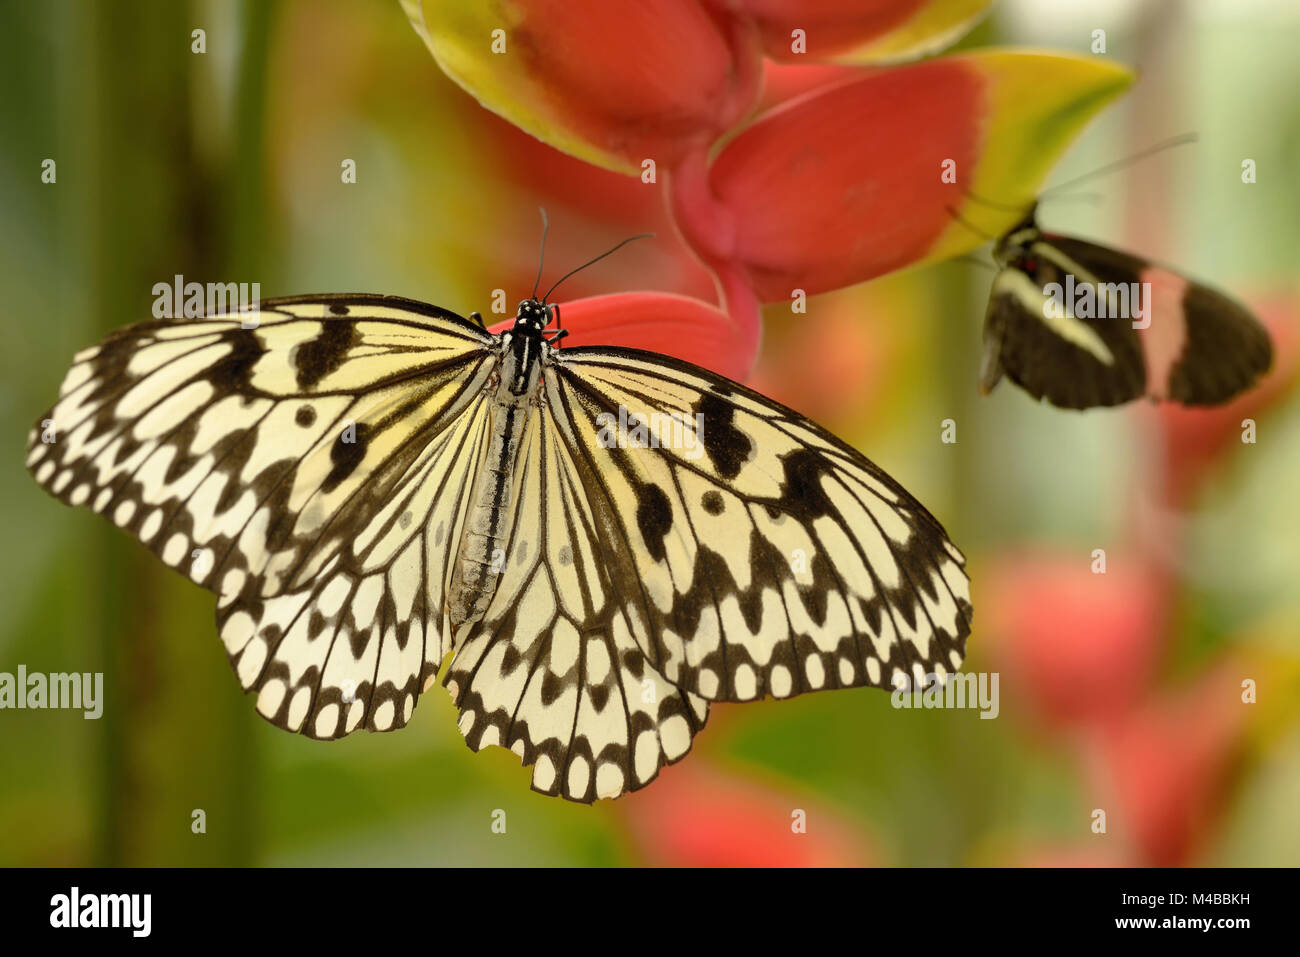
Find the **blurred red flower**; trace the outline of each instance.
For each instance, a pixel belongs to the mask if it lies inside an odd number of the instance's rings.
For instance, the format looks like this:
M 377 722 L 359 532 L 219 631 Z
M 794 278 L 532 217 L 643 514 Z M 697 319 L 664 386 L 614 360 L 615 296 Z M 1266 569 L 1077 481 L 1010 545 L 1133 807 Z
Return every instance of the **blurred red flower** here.
M 1169 581 L 1136 559 L 1117 553 L 1108 554 L 1106 573 L 1093 574 L 1088 554 L 1032 552 L 995 559 L 982 570 L 980 585 L 988 663 L 1001 674 L 1011 701 L 1028 703 L 1030 719 L 1055 726 L 1114 718 L 1135 705 L 1150 686 L 1162 651 L 1169 598 Z
M 1190 408 L 1163 402 L 1151 413 L 1157 418 L 1163 441 L 1165 501 L 1176 506 L 1185 504 L 1194 495 L 1204 477 L 1230 448 L 1242 446 L 1243 420 L 1260 418 L 1290 389 L 1300 367 L 1300 305 L 1292 294 L 1275 294 L 1254 304 L 1261 319 L 1272 335 L 1275 349 L 1273 368 L 1258 387 L 1250 390 L 1225 405 L 1212 408 Z
M 1132 840 L 1132 860 L 1147 866 L 1182 866 L 1190 862 L 1212 824 L 1226 790 L 1248 716 L 1248 706 L 1241 701 L 1240 669 L 1225 663 L 1205 673 L 1189 685 L 1158 696 L 1131 713 L 1093 729 L 1088 739 L 1089 767 L 1100 806 L 1111 811 L 1109 832 Z
M 780 793 L 751 779 L 730 777 L 697 761 L 667 768 L 653 786 L 621 800 L 619 808 L 646 863 L 656 866 L 721 867 L 828 867 L 859 866 L 870 863 L 874 858 L 864 837 L 846 821 L 827 809 L 809 807 L 803 799 Z M 806 833 L 796 833 L 793 826 L 797 812 L 806 812 Z

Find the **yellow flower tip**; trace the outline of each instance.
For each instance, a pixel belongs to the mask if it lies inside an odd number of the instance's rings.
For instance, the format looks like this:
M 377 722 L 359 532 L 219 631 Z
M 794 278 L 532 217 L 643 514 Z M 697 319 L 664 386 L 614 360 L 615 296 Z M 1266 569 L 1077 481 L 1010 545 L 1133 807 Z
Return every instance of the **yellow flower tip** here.
M 965 62 L 984 78 L 980 153 L 975 168 L 957 176 L 963 192 L 999 204 L 995 207 L 968 200 L 961 205 L 961 214 L 970 226 L 955 222 L 941 233 L 926 257 L 926 262 L 958 255 L 980 246 L 985 240 L 973 230 L 997 237 L 1013 226 L 1034 201 L 1046 177 L 1074 139 L 1097 113 L 1130 88 L 1137 78 L 1133 70 L 1111 61 L 1089 56 L 1042 51 L 990 49 L 954 57 Z

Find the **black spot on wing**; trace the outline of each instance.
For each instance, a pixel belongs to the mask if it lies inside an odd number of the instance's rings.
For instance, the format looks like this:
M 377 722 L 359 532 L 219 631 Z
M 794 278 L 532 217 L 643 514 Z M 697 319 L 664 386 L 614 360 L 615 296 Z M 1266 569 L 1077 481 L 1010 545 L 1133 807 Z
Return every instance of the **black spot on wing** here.
M 329 621 L 313 605 L 309 616 L 308 627 L 308 637 L 313 640 L 319 637 L 330 625 Z
M 361 660 L 369 643 L 372 631 L 371 627 L 363 628 L 350 627 L 347 632 L 347 638 L 350 650 L 354 660 Z
M 330 492 L 351 475 L 365 458 L 369 437 L 369 427 L 364 423 L 357 423 L 355 427 L 355 441 L 344 441 L 343 436 L 332 445 L 330 453 L 332 467 L 321 487 L 323 491 Z
M 712 393 L 707 392 L 702 395 L 696 406 L 696 412 L 703 417 L 703 446 L 710 460 L 720 476 L 726 479 L 733 479 L 738 475 L 743 464 L 754 455 L 753 439 L 733 425 L 735 407 Z
M 325 322 L 318 336 L 297 346 L 294 351 L 293 358 L 297 381 L 300 388 L 310 388 L 337 369 L 357 340 L 357 330 L 351 322 Z
M 719 515 L 724 511 L 725 505 L 724 501 L 720 493 L 715 490 L 709 490 L 702 495 L 701 500 L 701 505 L 706 512 L 711 515 Z
M 821 478 L 828 466 L 821 455 L 810 449 L 797 449 L 783 457 L 782 505 L 804 523 L 835 512 L 821 482 Z
M 672 527 L 672 513 L 671 506 L 666 494 L 658 485 L 647 483 L 636 487 L 637 502 L 636 517 L 637 525 L 648 552 L 657 561 L 663 561 L 666 555 L 665 539 Z
M 209 380 L 220 390 L 240 392 L 249 391 L 251 373 L 257 362 L 266 351 L 254 331 L 239 329 L 227 334 L 226 339 L 233 348 L 230 353 L 212 365 L 208 375 Z
M 303 405 L 298 408 L 295 413 L 295 421 L 297 425 L 304 428 L 312 426 L 316 419 L 316 413 L 313 407 L 309 405 Z

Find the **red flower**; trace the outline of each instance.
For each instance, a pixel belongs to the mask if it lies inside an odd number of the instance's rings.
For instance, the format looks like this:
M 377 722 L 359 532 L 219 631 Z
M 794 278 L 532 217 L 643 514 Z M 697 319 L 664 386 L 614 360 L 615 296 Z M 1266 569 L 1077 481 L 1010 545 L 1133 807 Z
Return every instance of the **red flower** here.
M 859 866 L 870 862 L 871 856 L 864 838 L 836 814 L 747 779 L 731 778 L 696 761 L 667 768 L 653 786 L 621 800 L 619 807 L 646 862 L 654 866 L 743 867 L 826 867 Z M 801 834 L 794 828 L 802 815 L 807 831 Z
M 1099 806 L 1108 811 L 1110 834 L 1132 842 L 1131 851 L 1137 863 L 1154 866 L 1180 866 L 1189 863 L 1219 809 L 1246 722 L 1248 706 L 1241 701 L 1240 669 L 1226 664 L 1206 674 L 1190 686 L 1159 697 L 1125 717 L 1095 729 L 1090 741 L 1090 758 Z
M 665 189 L 676 228 L 716 277 L 720 305 L 730 317 L 731 343 L 713 354 L 737 377 L 751 369 L 760 341 L 758 304 L 853 284 L 902 266 L 964 252 L 984 241 L 949 215 L 972 191 L 1008 203 L 1027 199 L 1082 123 L 1132 82 L 1130 73 L 1094 59 L 986 51 L 902 68 L 831 73 L 834 79 L 768 111 L 737 133 L 734 129 L 758 104 L 765 58 L 877 62 L 927 52 L 956 38 L 983 12 L 988 0 L 806 0 L 794 5 L 755 0 L 720 5 L 693 0 L 654 0 L 626 9 L 605 4 L 535 0 L 467 5 L 445 0 L 403 0 L 411 21 L 445 71 L 492 110 L 557 149 Z M 717 322 L 679 302 L 640 315 L 652 320 L 639 336 L 624 322 L 621 332 L 643 346 L 665 341 L 660 326 L 682 327 L 705 316 L 706 350 L 716 343 Z M 985 206 L 965 212 L 987 232 L 1013 226 L 1016 213 Z
M 1114 718 L 1135 705 L 1149 688 L 1162 650 L 1168 603 L 1168 582 L 1141 563 L 1121 554 L 1108 554 L 1106 574 L 1093 574 L 1088 553 L 1069 554 L 1032 553 L 999 560 L 982 571 L 981 586 L 991 667 L 1001 673 L 1009 700 L 1028 703 L 1031 719 L 1042 719 L 1055 726 Z

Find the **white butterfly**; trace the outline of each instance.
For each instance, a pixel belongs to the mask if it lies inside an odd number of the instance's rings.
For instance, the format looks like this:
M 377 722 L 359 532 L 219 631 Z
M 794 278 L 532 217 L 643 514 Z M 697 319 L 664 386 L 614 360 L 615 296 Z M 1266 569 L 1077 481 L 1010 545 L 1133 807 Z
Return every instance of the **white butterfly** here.
M 738 701 L 949 674 L 960 665 L 972 613 L 962 557 L 937 521 L 899 485 L 852 448 L 793 411 L 702 368 L 658 354 L 619 348 L 558 348 L 558 309 L 534 297 L 521 302 L 513 328 L 500 335 L 441 308 L 393 297 L 330 294 L 265 301 L 255 318 L 245 313 L 134 325 L 77 355 L 56 404 L 31 433 L 27 463 L 39 483 L 66 504 L 91 506 L 218 597 L 218 627 L 240 682 L 273 724 L 320 738 L 402 727 L 450 652 L 445 678 L 470 747 L 507 746 L 532 767 L 533 788 L 583 802 L 640 788 L 688 751 L 712 701 Z

